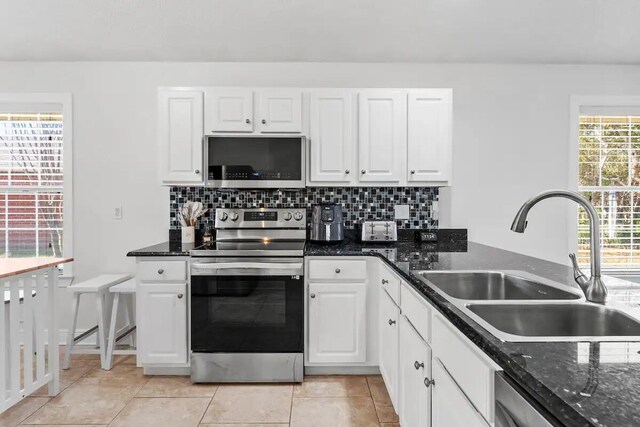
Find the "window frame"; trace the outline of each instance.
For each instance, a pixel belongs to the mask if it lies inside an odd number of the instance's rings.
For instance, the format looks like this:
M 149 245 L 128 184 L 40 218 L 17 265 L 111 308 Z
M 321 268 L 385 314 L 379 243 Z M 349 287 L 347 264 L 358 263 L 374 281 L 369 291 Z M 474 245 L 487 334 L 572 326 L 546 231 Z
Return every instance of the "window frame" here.
M 568 189 L 574 191 L 578 192 L 579 162 L 579 135 L 581 108 L 628 108 L 637 111 L 640 109 L 640 96 L 577 95 L 570 96 L 570 112 L 569 153 L 568 158 L 569 160 Z M 577 217 L 579 208 L 577 204 L 571 204 L 567 210 L 568 247 L 570 252 L 576 252 L 578 244 L 578 226 Z M 602 271 L 608 274 L 614 274 L 618 276 L 631 275 L 636 276 L 640 271 L 640 267 L 632 269 L 612 269 L 602 265 Z
M 61 112 L 63 116 L 63 230 L 63 258 L 73 258 L 73 140 L 73 120 L 72 97 L 71 93 L 0 93 L 0 109 L 9 109 L 17 111 L 42 111 L 55 109 Z M 73 263 L 66 263 L 62 269 L 62 275 L 69 278 L 73 278 Z

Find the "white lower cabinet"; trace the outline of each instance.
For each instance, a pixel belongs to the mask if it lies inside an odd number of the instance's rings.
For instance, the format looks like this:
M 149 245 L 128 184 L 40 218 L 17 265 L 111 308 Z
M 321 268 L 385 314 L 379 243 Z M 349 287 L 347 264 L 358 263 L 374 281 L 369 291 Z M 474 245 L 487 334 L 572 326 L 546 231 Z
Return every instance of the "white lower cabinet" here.
M 141 364 L 169 364 L 174 365 L 187 363 L 187 283 L 139 283 L 137 291 L 138 325 L 138 334 L 139 340 L 138 357 Z
M 404 427 L 427 427 L 431 425 L 432 370 L 432 353 L 429 346 L 418 333 L 405 316 L 400 316 L 399 335 L 399 376 L 400 380 L 399 397 L 399 410 L 400 424 Z M 453 427 L 459 424 L 448 424 Z
M 309 363 L 354 363 L 366 361 L 366 305 L 367 283 L 310 283 L 308 293 L 308 297 Z
M 432 422 L 433 427 L 450 427 L 454 426 L 475 427 L 488 427 L 489 425 L 471 403 L 464 394 L 451 377 L 438 358 L 434 358 L 433 363 L 433 379 L 435 383 L 433 388 L 432 405 L 433 409 Z M 402 427 L 413 427 L 413 425 L 406 424 L 401 420 Z
M 398 410 L 398 347 L 398 323 L 400 316 L 400 311 L 391 298 L 383 288 L 380 292 L 379 315 L 379 342 L 383 344 L 379 346 L 379 365 L 380 371 L 395 409 Z

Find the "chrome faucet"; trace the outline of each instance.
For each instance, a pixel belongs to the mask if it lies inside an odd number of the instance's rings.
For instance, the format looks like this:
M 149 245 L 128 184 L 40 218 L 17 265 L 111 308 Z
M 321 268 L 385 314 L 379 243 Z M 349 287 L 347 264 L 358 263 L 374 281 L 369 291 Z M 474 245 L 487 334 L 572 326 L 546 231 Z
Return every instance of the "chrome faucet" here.
M 539 202 L 545 199 L 556 197 L 566 198 L 574 201 L 583 207 L 588 214 L 590 225 L 590 247 L 591 269 L 591 277 L 587 278 L 578 266 L 575 254 L 569 254 L 573 267 L 574 279 L 583 291 L 587 300 L 596 303 L 604 304 L 607 296 L 607 289 L 601 278 L 601 256 L 599 224 L 599 217 L 594 207 L 587 199 L 577 192 L 562 190 L 547 190 L 536 195 L 522 205 L 515 217 L 511 227 L 512 232 L 524 233 L 527 223 L 527 216 L 531 208 Z

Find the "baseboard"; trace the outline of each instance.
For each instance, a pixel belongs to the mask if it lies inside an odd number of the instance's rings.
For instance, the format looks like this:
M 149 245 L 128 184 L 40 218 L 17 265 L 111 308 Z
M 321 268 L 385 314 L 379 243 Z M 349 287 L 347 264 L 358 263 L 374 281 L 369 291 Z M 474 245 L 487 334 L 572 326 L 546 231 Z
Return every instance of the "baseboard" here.
M 304 371 L 305 375 L 379 375 L 380 371 L 378 366 L 305 366 Z

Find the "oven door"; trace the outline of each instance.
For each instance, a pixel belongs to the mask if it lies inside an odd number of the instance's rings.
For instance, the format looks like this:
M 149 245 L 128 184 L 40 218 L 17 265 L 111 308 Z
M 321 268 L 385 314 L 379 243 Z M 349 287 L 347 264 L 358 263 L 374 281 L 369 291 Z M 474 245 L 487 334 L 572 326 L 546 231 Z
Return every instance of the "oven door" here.
M 222 136 L 209 136 L 205 145 L 207 163 L 206 186 L 220 188 L 302 188 L 306 186 L 305 161 L 305 137 L 288 135 L 266 136 L 224 135 Z
M 304 310 L 303 293 L 303 258 L 193 258 L 191 266 L 191 348 L 194 353 L 303 353 Z

